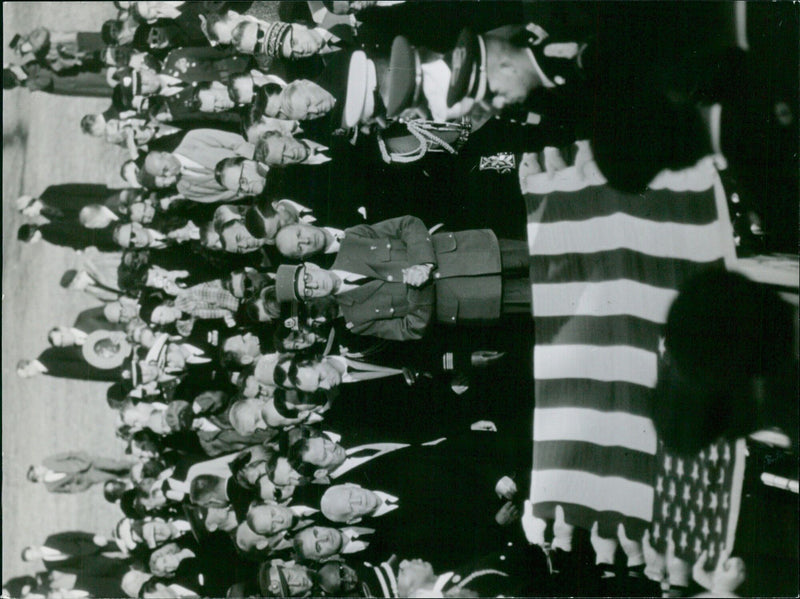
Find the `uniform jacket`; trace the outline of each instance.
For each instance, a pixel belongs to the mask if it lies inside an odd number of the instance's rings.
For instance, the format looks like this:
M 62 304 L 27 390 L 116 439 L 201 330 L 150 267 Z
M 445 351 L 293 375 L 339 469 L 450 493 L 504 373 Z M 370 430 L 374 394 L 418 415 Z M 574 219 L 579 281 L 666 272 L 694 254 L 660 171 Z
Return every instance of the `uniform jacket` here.
M 237 191 L 227 190 L 217 183 L 214 176 L 215 167 L 219 161 L 229 157 L 242 156 L 252 158 L 254 147 L 239 135 L 212 129 L 200 129 L 188 132 L 173 153 L 182 155 L 200 165 L 200 169 L 191 168 L 184 170 L 177 184 L 178 191 L 187 199 L 207 203 L 237 200 Z
M 371 335 L 394 340 L 420 339 L 434 316 L 438 321 L 450 324 L 467 321 L 491 321 L 499 318 L 501 305 L 501 265 L 499 245 L 494 234 L 487 229 L 430 235 L 422 221 L 415 217 L 405 216 L 381 222 L 371 226 L 362 225 L 347 229 L 332 268 L 369 277 L 374 279 L 336 297 L 348 328 L 355 333 Z M 436 265 L 429 283 L 418 289 L 403 284 L 402 268 L 425 263 Z
M 225 83 L 234 75 L 248 71 L 254 64 L 251 56 L 237 54 L 230 50 L 208 47 L 188 47 L 172 50 L 164 60 L 161 73 L 181 79 L 184 83 L 194 83 L 214 81 L 219 81 Z

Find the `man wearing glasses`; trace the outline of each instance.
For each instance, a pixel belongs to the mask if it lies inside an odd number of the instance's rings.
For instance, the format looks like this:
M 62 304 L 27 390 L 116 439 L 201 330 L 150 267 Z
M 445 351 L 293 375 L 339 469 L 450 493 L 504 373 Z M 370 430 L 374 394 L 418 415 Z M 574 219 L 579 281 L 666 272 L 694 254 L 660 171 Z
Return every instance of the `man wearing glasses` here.
M 440 323 L 453 325 L 466 322 L 491 324 L 498 321 L 503 313 L 526 312 L 530 310 L 531 289 L 527 274 L 529 259 L 526 242 L 499 240 L 489 229 L 430 234 L 420 219 L 409 215 L 370 225 L 360 225 L 346 230 L 331 269 L 325 270 L 311 263 L 279 266 L 276 279 L 276 294 L 279 301 L 302 301 L 320 297 L 332 297 L 337 302 L 348 329 L 353 333 L 400 341 L 421 339 L 434 319 Z

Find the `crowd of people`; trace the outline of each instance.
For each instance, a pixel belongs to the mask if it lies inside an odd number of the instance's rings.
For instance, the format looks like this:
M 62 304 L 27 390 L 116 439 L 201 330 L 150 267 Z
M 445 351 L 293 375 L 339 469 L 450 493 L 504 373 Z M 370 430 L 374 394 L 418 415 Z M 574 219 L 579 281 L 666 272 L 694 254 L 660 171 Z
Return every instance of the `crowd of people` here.
M 110 98 L 108 110 L 81 118 L 82 134 L 124 148 L 123 190 L 88 184 L 53 185 L 37 196 L 19 197 L 19 240 L 95 252 L 82 269 L 65 272 L 61 286 L 94 295 L 100 304 L 48 332 L 49 348 L 17 365 L 17 375 L 105 381 L 108 407 L 117 413 L 116 436 L 126 444 L 124 460 L 71 451 L 30 466 L 27 479 L 55 493 L 81 493 L 97 485 L 124 513 L 109 535 L 61 533 L 23 551 L 23 561 L 43 561 L 48 575 L 18 581 L 12 596 L 85 597 L 493 596 L 570 594 L 576 574 L 592 580 L 578 587 L 587 594 L 659 593 L 659 586 L 645 577 L 641 546 L 623 547 L 630 560 L 616 570 L 560 561 L 529 540 L 537 526 L 527 499 L 531 472 L 531 288 L 523 195 L 528 177 L 593 162 L 616 189 L 637 193 L 663 168 L 680 168 L 715 150 L 735 165 L 748 156 L 720 132 L 720 106 L 735 95 L 721 80 L 677 82 L 652 71 L 627 113 L 610 115 L 620 82 L 644 71 L 604 65 L 626 53 L 631 42 L 621 26 L 618 38 L 598 35 L 595 5 L 565 8 L 534 3 L 283 2 L 270 22 L 259 17 L 259 2 L 116 2 L 119 16 L 102 24 L 100 33 L 35 30 L 12 40 L 14 65 L 4 67 L 4 88 Z M 772 238 L 747 190 L 732 206 L 737 238 L 743 250 L 765 249 Z M 713 592 L 734 591 L 744 578 L 743 569 L 734 560 L 723 571 L 695 578 Z M 743 57 L 728 52 L 723 58 L 739 65 Z M 779 113 L 771 128 L 789 127 Z M 742 190 L 754 184 L 742 170 Z M 608 102 L 589 105 L 608 91 Z M 648 105 L 647 127 L 638 119 Z

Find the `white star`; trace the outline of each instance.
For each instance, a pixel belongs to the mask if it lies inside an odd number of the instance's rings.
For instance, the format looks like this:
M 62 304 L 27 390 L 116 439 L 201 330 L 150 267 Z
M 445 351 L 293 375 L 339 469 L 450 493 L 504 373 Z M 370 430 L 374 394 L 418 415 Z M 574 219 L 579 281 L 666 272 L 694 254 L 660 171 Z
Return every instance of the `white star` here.
M 691 498 L 691 490 L 690 485 L 684 483 L 683 487 L 683 491 L 682 498 L 683 502 L 687 504 L 690 502 Z
M 662 517 L 663 519 L 667 519 L 669 516 L 669 505 L 667 502 L 663 502 L 661 507 Z
M 709 449 L 709 460 L 715 464 L 715 466 L 718 460 L 719 460 L 719 456 L 718 449 L 717 445 L 712 445 Z
M 674 520 L 679 527 L 681 523 L 683 518 L 682 515 L 682 511 L 680 506 L 676 506 Z
M 668 495 L 670 499 L 670 500 L 674 500 L 676 496 L 676 484 L 674 480 L 671 480 L 669 484 L 669 488 Z
M 676 475 L 678 478 L 683 477 L 684 473 L 684 463 L 683 459 L 679 458 L 677 460 L 676 471 Z
M 717 509 L 718 503 L 717 493 L 712 492 L 709 497 L 709 501 L 708 508 L 713 511 Z
M 672 460 L 671 456 L 667 455 L 664 459 L 664 469 L 666 473 L 670 472 L 672 468 Z
M 692 470 L 691 477 L 696 483 L 698 480 L 700 475 L 699 474 L 699 466 L 697 462 L 696 461 L 693 465 Z
M 722 519 L 719 517 L 716 518 L 715 526 L 715 530 L 717 534 L 721 534 L 723 529 L 722 524 Z
M 724 469 L 720 469 L 719 474 L 717 481 L 718 485 L 723 485 L 725 480 L 725 471 Z
M 697 556 L 701 553 L 702 549 L 702 545 L 699 537 L 697 537 L 696 536 L 694 544 L 694 548 L 693 546 L 695 556 Z
M 659 335 L 658 344 L 658 352 L 660 357 L 663 358 L 666 351 L 665 338 L 666 337 L 660 336 Z
M 730 461 L 731 457 L 730 447 L 726 442 L 723 447 L 724 447 L 723 456 L 723 460 L 727 463 Z
M 687 534 L 684 530 L 681 534 L 679 545 L 684 553 L 688 545 L 688 541 Z
M 726 510 L 728 509 L 729 499 L 729 493 L 725 492 L 726 493 L 723 493 L 722 503 L 722 507 L 725 511 Z
M 657 478 L 656 488 L 655 486 L 656 493 L 660 495 L 663 491 L 663 478 L 660 474 Z
M 687 524 L 687 528 L 690 530 L 694 530 L 694 529 L 696 525 L 696 517 L 694 512 L 690 510 L 689 515 L 689 519 Z
M 660 523 L 656 522 L 653 526 L 653 531 L 652 535 L 654 540 L 658 541 L 661 535 L 660 527 Z
M 708 470 L 704 468 L 702 474 L 702 482 L 703 486 L 707 488 L 709 485 L 710 487 L 710 482 Z
M 716 552 L 716 544 L 712 543 L 709 548 L 708 553 L 709 551 L 709 558 L 713 558 Z
M 707 538 L 710 533 L 709 523 L 707 518 L 703 518 L 703 525 L 701 529 L 704 538 Z
M 697 496 L 696 503 L 698 511 L 702 510 L 704 505 L 704 501 L 703 492 L 702 490 L 698 490 L 698 494 Z

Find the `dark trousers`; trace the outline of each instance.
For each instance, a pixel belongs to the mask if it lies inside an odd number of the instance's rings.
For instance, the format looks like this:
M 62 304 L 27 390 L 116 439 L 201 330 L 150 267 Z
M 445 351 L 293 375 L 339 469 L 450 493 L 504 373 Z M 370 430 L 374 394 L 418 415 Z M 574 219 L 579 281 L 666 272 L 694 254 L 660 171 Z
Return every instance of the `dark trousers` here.
M 530 313 L 532 301 L 532 293 L 529 275 L 530 254 L 527 241 L 518 240 L 500 239 L 499 244 L 501 254 L 502 276 L 502 310 L 503 314 L 520 313 Z

